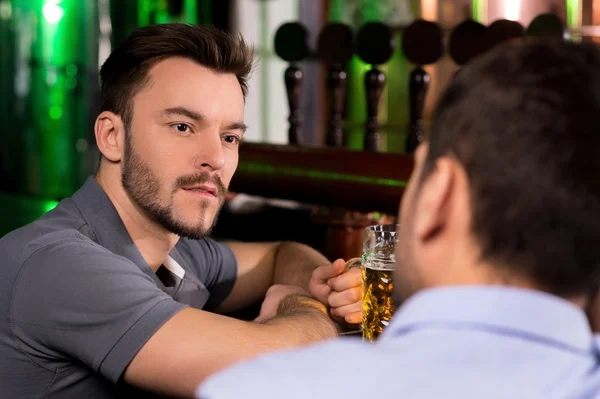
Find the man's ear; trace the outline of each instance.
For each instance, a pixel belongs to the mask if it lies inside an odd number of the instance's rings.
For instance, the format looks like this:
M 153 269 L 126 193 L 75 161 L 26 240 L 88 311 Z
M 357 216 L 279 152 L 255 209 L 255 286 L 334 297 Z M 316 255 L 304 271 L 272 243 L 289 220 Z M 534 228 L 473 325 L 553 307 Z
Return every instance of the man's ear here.
M 443 230 L 447 223 L 450 215 L 450 210 L 453 192 L 456 181 L 457 165 L 455 161 L 446 157 L 440 157 L 436 162 L 433 169 L 421 184 L 416 202 L 416 208 L 414 223 L 416 236 L 419 240 L 424 241 L 434 237 L 439 232 Z
M 97 146 L 100 151 L 106 159 L 112 162 L 119 162 L 122 158 L 124 150 L 125 129 L 124 124 L 120 116 L 108 111 L 104 111 L 96 119 L 94 128 Z

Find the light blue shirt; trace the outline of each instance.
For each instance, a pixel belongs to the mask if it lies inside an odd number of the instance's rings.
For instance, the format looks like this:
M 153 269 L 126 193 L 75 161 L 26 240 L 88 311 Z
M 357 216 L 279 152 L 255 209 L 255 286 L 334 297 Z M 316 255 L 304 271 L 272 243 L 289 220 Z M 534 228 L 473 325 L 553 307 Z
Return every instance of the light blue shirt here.
M 410 298 L 399 310 L 377 343 L 372 344 L 349 338 L 330 341 L 298 350 L 279 352 L 237 365 L 211 377 L 197 391 L 197 397 L 204 399 L 233 398 L 328 398 L 357 399 L 380 398 L 456 398 L 499 399 L 600 398 L 600 339 L 593 336 L 584 313 L 569 302 L 537 291 L 500 287 L 475 286 L 442 288 L 423 291 Z

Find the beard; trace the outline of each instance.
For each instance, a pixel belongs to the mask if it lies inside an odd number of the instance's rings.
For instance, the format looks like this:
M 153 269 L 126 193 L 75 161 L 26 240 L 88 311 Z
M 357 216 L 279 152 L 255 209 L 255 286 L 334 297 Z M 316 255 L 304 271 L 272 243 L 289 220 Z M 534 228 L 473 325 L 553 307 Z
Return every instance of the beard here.
M 179 236 L 197 240 L 209 235 L 217 219 L 218 214 L 224 203 L 227 188 L 216 174 L 204 173 L 179 177 L 172 188 L 169 199 L 166 204 L 160 201 L 161 191 L 161 184 L 158 178 L 135 151 L 131 142 L 130 135 L 126 133 L 123 166 L 121 175 L 122 185 L 133 203 L 147 216 L 167 230 Z M 198 209 L 198 220 L 193 224 L 185 222 L 175 216 L 173 206 L 175 192 L 179 189 L 197 184 L 208 183 L 213 183 L 217 190 L 216 196 L 219 203 L 214 217 L 212 221 L 207 220 L 208 203 L 202 201 Z

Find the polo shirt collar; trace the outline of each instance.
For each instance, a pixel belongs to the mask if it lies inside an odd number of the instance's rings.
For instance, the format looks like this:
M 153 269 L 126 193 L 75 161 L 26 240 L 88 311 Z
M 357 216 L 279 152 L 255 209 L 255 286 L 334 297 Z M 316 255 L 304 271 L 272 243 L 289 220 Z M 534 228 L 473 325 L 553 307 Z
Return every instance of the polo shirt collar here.
M 494 333 L 517 336 L 588 353 L 595 350 L 594 338 L 587 319 L 583 311 L 566 300 L 539 291 L 509 287 L 487 286 L 458 286 L 423 290 L 412 296 L 398 309 L 391 322 L 382 335 L 382 340 L 390 339 L 416 329 L 429 327 L 446 329 L 459 328 L 468 328 L 472 330 L 483 330 Z
M 124 257 L 136 264 L 142 271 L 153 279 L 160 288 L 164 287 L 164 285 L 148 265 L 131 238 L 124 225 L 122 220 L 112 202 L 93 176 L 90 176 L 83 185 L 72 197 L 83 218 L 90 227 L 96 237 L 97 243 L 104 247 L 113 253 Z

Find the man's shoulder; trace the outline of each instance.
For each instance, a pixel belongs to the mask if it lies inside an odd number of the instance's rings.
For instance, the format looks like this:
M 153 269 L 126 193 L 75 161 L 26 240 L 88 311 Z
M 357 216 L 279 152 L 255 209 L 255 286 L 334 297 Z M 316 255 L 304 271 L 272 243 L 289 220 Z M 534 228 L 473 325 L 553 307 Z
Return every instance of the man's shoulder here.
M 0 239 L 0 257 L 3 261 L 3 270 L 9 273 L 13 270 L 22 266 L 32 255 L 42 252 L 52 252 L 55 256 L 57 252 L 67 258 L 74 253 L 72 249 L 84 249 L 88 251 L 108 253 L 111 252 L 95 242 L 93 231 L 79 212 L 71 200 L 67 199 L 62 201 L 55 209 L 47 213 L 38 219 L 7 234 Z
M 240 363 L 210 377 L 197 391 L 197 397 L 201 399 L 234 397 L 265 398 L 288 397 L 292 398 L 307 397 L 334 397 L 345 390 L 338 383 L 345 380 L 357 381 L 361 374 L 360 369 L 367 370 L 370 359 L 377 356 L 369 345 L 357 339 L 341 339 L 313 345 L 301 349 L 282 351 L 264 355 L 252 360 Z
M 7 250 L 14 253 L 16 249 L 21 249 L 28 248 L 35 245 L 45 245 L 46 242 L 50 242 L 62 239 L 68 239 L 79 234 L 93 237 L 91 229 L 87 228 L 87 223 L 74 201 L 70 198 L 66 198 L 59 203 L 56 207 L 30 223 L 23 226 L 7 234 L 0 239 L 0 251 Z
M 73 228 L 44 231 L 40 232 L 28 225 L 23 227 L 8 234 L 0 239 L 0 259 L 3 259 L 4 265 L 9 264 L 21 267 L 33 254 L 48 253 L 52 252 L 55 256 L 57 251 L 67 259 L 71 253 L 73 254 L 72 250 L 77 248 L 84 249 L 94 252 L 102 252 L 107 253 L 108 251 L 83 234 L 78 230 Z
M 410 334 L 399 339 L 385 340 L 375 344 L 364 343 L 359 340 L 339 340 L 290 351 L 286 351 L 263 356 L 234 366 L 209 378 L 197 390 L 197 398 L 214 399 L 233 397 L 260 398 L 323 398 L 340 397 L 357 399 L 371 396 L 392 397 L 430 398 L 434 397 L 491 398 L 524 397 L 535 399 L 548 396 L 550 386 L 555 389 L 561 384 L 565 386 L 563 392 L 572 392 L 574 385 L 563 381 L 567 375 L 585 377 L 586 364 L 569 363 L 571 367 L 567 369 L 552 361 L 545 365 L 524 354 L 519 365 L 489 355 L 484 348 L 473 348 L 458 341 L 452 342 L 444 341 L 444 336 L 433 334 Z M 512 351 L 513 359 L 522 355 L 518 352 Z M 595 387 L 588 383 L 588 391 Z M 552 379 L 549 375 L 556 375 L 557 379 Z
M 75 228 L 45 229 L 40 230 L 38 226 L 27 225 L 6 235 L 0 239 L 0 258 L 2 262 L 0 269 L 0 292 L 5 292 L 7 296 L 0 296 L 0 302 L 14 301 L 14 296 L 18 291 L 27 296 L 30 289 L 61 289 L 61 284 L 76 281 L 93 269 L 98 269 L 97 265 L 111 264 L 114 257 L 118 256 L 105 249 Z M 95 257 L 95 267 L 81 267 L 89 264 L 94 254 L 99 255 Z

